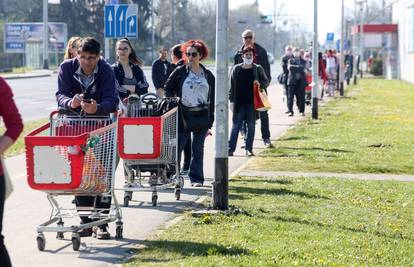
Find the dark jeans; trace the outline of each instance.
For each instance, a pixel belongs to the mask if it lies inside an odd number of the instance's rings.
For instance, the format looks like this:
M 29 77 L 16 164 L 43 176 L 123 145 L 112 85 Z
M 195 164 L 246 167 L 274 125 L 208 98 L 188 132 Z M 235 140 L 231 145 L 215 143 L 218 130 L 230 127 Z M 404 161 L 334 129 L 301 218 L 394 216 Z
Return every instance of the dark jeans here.
M 8 253 L 4 244 L 4 238 L 2 234 L 1 235 L 2 230 L 3 214 L 4 210 L 5 192 L 5 178 L 4 176 L 0 176 L 0 266 L 4 267 L 8 267 L 11 266 L 10 258 L 9 257 Z
M 301 113 L 305 112 L 305 98 L 304 89 L 302 85 L 300 84 L 296 84 L 298 85 L 289 85 L 288 92 L 288 110 L 289 112 L 293 112 L 293 101 L 295 96 L 296 96 L 297 104 L 300 114 Z
M 184 161 L 183 165 L 182 170 L 185 171 L 189 170 L 191 161 L 191 137 L 189 132 L 188 134 L 187 141 L 184 148 Z
M 111 203 L 111 197 L 104 197 L 104 198 L 100 196 L 76 196 L 75 199 L 76 203 L 76 207 L 94 207 L 98 209 L 108 209 L 101 213 L 105 214 L 109 214 L 109 207 L 110 209 Z M 87 217 L 89 216 L 80 216 L 82 224 L 83 224 L 98 220 L 99 219 L 91 219 Z M 100 227 L 104 227 L 108 225 L 106 224 L 105 224 L 100 226 Z
M 263 140 L 270 139 L 269 121 L 268 111 L 260 111 L 259 113 L 261 124 L 261 130 L 262 138 Z
M 189 176 L 191 183 L 204 183 L 203 161 L 204 155 L 204 146 L 206 135 L 209 129 L 201 129 L 203 130 L 189 132 L 179 133 L 179 153 L 180 157 L 185 145 L 191 136 L 191 144 L 192 154 L 189 171 Z
M 245 134 L 246 142 L 246 150 L 252 150 L 253 146 L 254 137 L 255 131 L 255 121 L 256 117 L 255 112 L 253 105 L 244 105 L 239 108 L 238 111 L 233 113 L 233 120 L 232 118 L 233 123 L 229 143 L 229 151 L 234 152 L 236 148 L 237 144 L 238 135 L 240 130 L 245 123 L 247 126 L 247 130 Z

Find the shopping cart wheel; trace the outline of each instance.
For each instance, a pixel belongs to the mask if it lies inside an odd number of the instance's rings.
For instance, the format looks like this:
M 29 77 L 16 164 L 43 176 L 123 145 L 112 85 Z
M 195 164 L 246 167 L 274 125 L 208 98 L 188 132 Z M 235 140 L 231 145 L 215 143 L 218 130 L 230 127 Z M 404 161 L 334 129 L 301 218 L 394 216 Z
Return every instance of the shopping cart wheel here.
M 43 251 L 45 248 L 46 241 L 44 236 L 43 233 L 39 233 L 36 239 L 37 243 L 37 248 L 38 246 L 39 251 Z
M 181 188 L 175 188 L 175 196 L 176 200 L 180 200 L 181 192 Z
M 123 237 L 123 223 L 121 222 L 116 222 L 116 233 L 115 238 L 118 239 L 122 239 Z
M 64 238 L 64 232 L 57 232 L 56 239 L 61 240 L 65 239 Z M 64 222 L 62 220 L 61 218 L 57 224 L 58 227 L 62 227 L 64 226 Z
M 79 251 L 80 245 L 80 237 L 79 233 L 73 233 L 72 236 L 72 246 L 74 251 Z
M 123 207 L 128 207 L 129 205 L 129 201 L 131 201 L 131 196 L 126 194 L 127 193 L 125 193 L 123 205 L 125 206 Z
M 178 179 L 179 183 L 179 186 L 181 190 L 184 186 L 184 177 L 180 175 Z
M 157 206 L 158 195 L 153 193 L 152 198 L 152 206 L 155 207 Z

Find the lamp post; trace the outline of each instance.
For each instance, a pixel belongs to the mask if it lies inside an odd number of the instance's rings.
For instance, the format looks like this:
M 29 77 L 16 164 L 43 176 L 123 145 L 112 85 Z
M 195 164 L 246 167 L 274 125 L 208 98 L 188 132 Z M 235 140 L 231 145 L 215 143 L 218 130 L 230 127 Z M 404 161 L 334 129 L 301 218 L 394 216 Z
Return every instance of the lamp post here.
M 319 64 L 318 51 L 318 25 L 317 21 L 318 17 L 318 1 L 314 0 L 314 11 L 313 38 L 312 59 L 313 64 L 312 65 L 312 79 L 313 83 L 312 90 L 312 119 L 318 119 L 318 71 Z

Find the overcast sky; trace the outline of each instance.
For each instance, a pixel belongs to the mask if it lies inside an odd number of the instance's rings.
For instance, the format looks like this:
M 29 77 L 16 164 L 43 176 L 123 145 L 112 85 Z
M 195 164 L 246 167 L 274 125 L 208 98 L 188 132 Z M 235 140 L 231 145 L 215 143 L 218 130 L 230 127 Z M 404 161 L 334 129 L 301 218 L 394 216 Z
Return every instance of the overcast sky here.
M 336 31 L 339 29 L 341 16 L 341 0 L 318 0 L 318 23 L 319 39 L 321 43 L 325 40 L 327 32 L 335 32 L 335 40 L 339 37 L 340 32 Z M 295 17 L 299 16 L 304 18 L 304 22 L 308 25 L 308 30 L 313 31 L 313 0 L 258 0 L 260 9 L 262 13 L 272 15 L 274 10 L 274 5 L 275 1 L 278 8 L 282 5 L 286 6 L 284 12 Z M 244 4 L 253 4 L 256 0 L 229 0 L 229 5 L 230 9 L 234 9 Z M 352 9 L 353 1 L 345 0 L 345 5 Z

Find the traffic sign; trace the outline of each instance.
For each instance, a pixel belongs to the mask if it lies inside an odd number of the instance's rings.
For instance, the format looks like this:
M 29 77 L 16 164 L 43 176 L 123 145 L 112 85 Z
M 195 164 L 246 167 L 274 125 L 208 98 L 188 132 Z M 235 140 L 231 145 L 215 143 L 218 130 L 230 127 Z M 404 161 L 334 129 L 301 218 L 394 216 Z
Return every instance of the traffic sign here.
M 105 38 L 117 38 L 121 37 L 138 38 L 138 4 L 132 4 L 129 5 L 125 4 L 120 4 L 118 5 L 105 5 L 104 11 L 105 29 Z
M 334 33 L 327 33 L 327 36 L 326 41 L 329 42 L 333 42 L 334 40 Z

